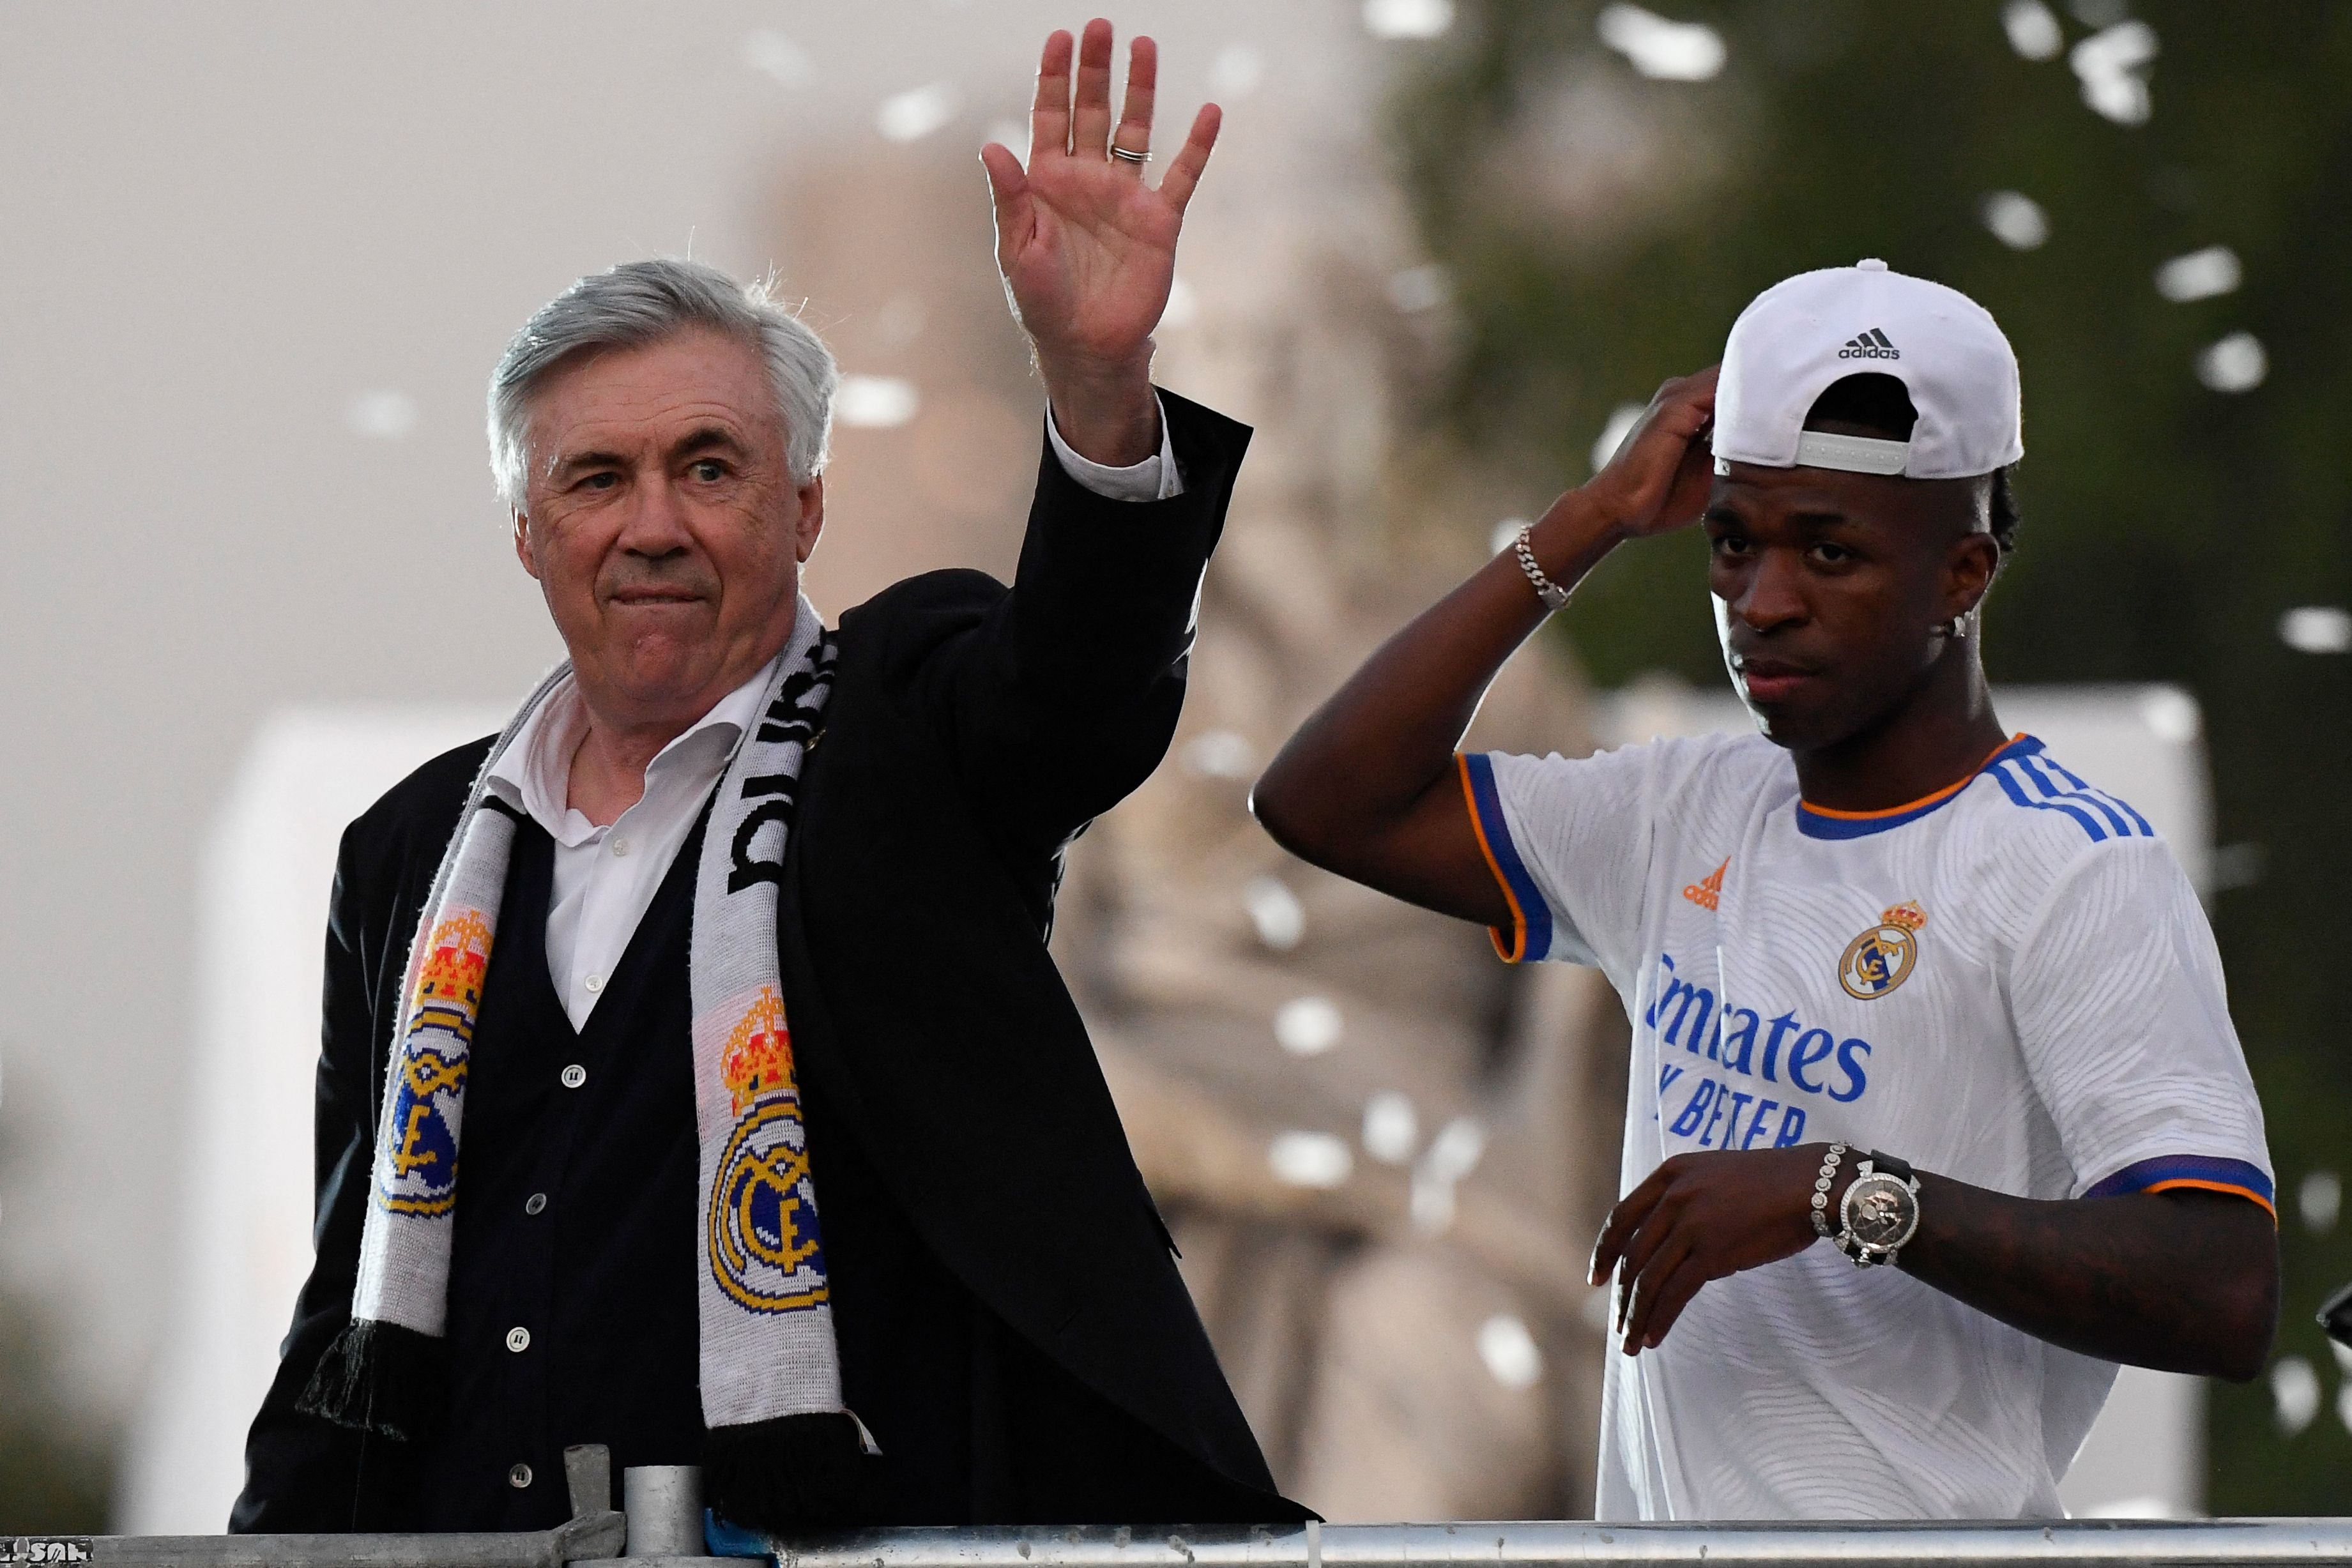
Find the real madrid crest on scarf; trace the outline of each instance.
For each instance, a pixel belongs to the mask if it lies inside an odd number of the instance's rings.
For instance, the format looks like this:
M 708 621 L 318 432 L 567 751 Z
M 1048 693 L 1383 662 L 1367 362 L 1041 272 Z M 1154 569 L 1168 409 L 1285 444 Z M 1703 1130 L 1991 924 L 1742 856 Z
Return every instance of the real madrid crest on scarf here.
M 759 1461 L 764 1485 L 787 1448 L 796 1448 L 809 1475 L 838 1464 L 837 1427 L 852 1458 L 871 1441 L 844 1408 L 810 1155 L 779 967 L 776 909 L 803 763 L 820 734 L 836 651 L 805 598 L 754 730 L 741 738 L 713 795 L 697 871 L 689 966 L 700 1186 L 698 1222 L 700 1397 L 713 1441 L 707 1463 L 751 1463 L 719 1429 L 761 1428 Z M 484 792 L 488 771 L 528 718 L 571 674 L 565 665 L 540 685 L 492 747 L 443 857 L 411 950 L 379 1117 L 372 1187 L 351 1322 L 320 1365 L 298 1406 L 344 1424 L 404 1438 L 427 1428 L 445 1380 L 440 1363 L 460 1172 L 467 1061 L 490 959 L 516 823 L 507 807 Z
M 730 1097 L 737 1120 L 719 1156 L 706 1207 L 706 1254 L 711 1277 L 729 1298 L 753 1312 L 786 1312 L 824 1303 L 827 1293 L 807 1148 L 782 998 L 772 990 L 761 990 L 751 1002 L 719 1051 L 720 1079 Z

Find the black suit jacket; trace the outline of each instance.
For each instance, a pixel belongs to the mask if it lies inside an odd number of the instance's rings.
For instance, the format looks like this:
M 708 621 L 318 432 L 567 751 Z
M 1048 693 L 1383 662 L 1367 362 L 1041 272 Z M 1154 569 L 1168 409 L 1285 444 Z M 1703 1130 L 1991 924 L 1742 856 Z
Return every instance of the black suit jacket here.
M 1182 699 L 1197 594 L 1248 438 L 1246 427 L 1162 393 L 1185 493 L 1166 502 L 1111 502 L 1075 484 L 1047 451 L 1013 589 L 976 571 L 940 571 L 902 581 L 842 617 L 837 675 L 823 738 L 806 762 L 779 905 L 780 959 L 798 1057 L 814 1099 L 844 1121 L 919 1240 L 996 1321 L 1067 1376 L 1201 1467 L 1199 1517 L 1296 1519 L 1305 1511 L 1279 1498 L 1171 1259 L 1172 1245 L 1136 1167 L 1082 1021 L 1045 949 L 1063 849 L 1078 831 L 1142 782 L 1166 751 Z M 327 944 L 324 1041 L 317 1087 L 317 1260 L 247 1445 L 247 1482 L 231 1527 L 275 1531 L 349 1529 L 373 1442 L 293 1407 L 350 1312 L 391 1031 L 409 938 L 487 740 L 427 763 L 350 827 L 342 843 Z

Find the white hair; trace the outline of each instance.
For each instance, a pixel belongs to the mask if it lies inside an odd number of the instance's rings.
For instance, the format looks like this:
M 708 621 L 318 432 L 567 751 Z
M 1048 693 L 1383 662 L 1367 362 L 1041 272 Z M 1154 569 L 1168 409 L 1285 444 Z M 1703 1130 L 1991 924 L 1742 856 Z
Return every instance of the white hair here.
M 603 349 L 646 346 L 694 328 L 716 330 L 757 350 L 765 362 L 785 434 L 787 467 L 793 486 L 803 486 L 823 471 L 828 455 L 832 406 L 840 371 L 821 337 L 774 298 L 766 280 L 745 286 L 707 263 L 667 258 L 625 263 L 582 278 L 538 309 L 512 338 L 492 374 L 487 399 L 491 466 L 499 496 L 511 509 L 521 511 L 526 490 L 529 423 L 533 398 L 558 364 L 576 354 Z

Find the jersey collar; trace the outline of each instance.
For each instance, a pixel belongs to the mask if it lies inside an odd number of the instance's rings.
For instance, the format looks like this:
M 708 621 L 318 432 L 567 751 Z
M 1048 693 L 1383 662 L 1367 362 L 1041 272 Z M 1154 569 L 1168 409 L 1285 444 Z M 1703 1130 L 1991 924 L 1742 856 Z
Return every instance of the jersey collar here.
M 1823 840 L 1851 840 L 1884 831 L 1922 818 L 1953 800 L 1989 768 L 2008 758 L 2042 751 L 2042 742 L 2022 732 L 1994 751 L 1962 779 L 1935 792 L 1903 805 L 1873 811 L 1846 811 L 1815 806 L 1800 800 L 1797 809 L 1798 828 L 1804 836 Z

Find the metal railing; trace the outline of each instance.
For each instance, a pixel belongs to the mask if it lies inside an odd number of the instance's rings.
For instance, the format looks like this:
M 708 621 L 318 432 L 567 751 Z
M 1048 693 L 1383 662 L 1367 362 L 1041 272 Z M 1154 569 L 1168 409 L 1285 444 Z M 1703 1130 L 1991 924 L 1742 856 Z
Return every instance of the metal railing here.
M 868 1531 L 793 1546 L 781 1555 L 784 1568 L 1552 1568 L 1683 1564 L 1710 1568 L 1788 1568 L 1793 1564 L 1885 1565 L 2066 1564 L 2229 1565 L 2352 1563 L 2352 1519 L 2284 1519 L 2186 1522 L 2099 1521 L 1969 1524 L 1623 1524 L 1528 1522 L 1297 1526 L 1147 1531 L 1140 1529 L 908 1529 Z
M 1817 1563 L 1853 1568 L 1955 1568 L 2024 1563 L 2177 1568 L 2352 1563 L 2352 1519 L 2268 1519 L 2185 1522 L 2101 1521 L 1959 1524 L 1615 1524 L 1543 1522 L 1236 1527 L 917 1528 L 856 1531 L 783 1544 L 782 1568 L 1640 1568 L 1664 1563 L 1709 1568 L 1780 1568 Z M 624 1556 L 625 1515 L 610 1510 L 576 1518 L 554 1531 L 512 1534 L 95 1537 L 78 1541 L 89 1563 L 205 1568 L 645 1568 L 719 1561 L 664 1553 Z M 0 1537 L 0 1562 L 64 1560 L 9 1554 L 40 1541 Z
M 841 1532 L 776 1544 L 781 1568 L 1788 1568 L 1803 1563 L 1847 1568 L 1960 1568 L 2025 1563 L 2175 1568 L 2352 1564 L 2352 1518 L 2179 1521 L 2073 1521 L 2042 1522 L 1826 1524 L 1516 1522 L 1357 1525 L 904 1528 Z M 579 1446 L 564 1454 L 571 1519 L 552 1531 L 509 1533 L 0 1538 L 0 1564 L 59 1563 L 163 1568 L 639 1568 L 721 1561 L 700 1555 L 704 1535 L 699 1472 L 689 1467 L 631 1468 L 625 1476 L 623 1510 L 612 1509 L 609 1455 L 602 1446 Z

